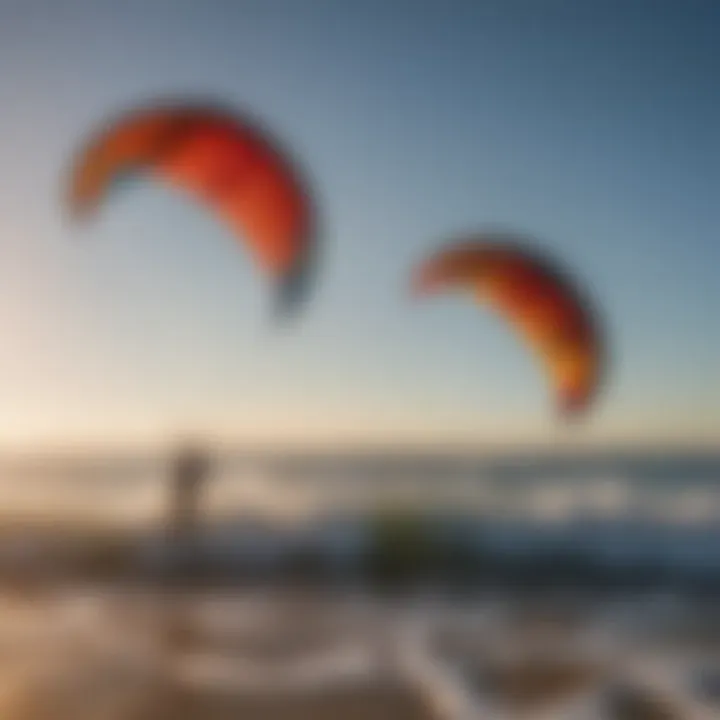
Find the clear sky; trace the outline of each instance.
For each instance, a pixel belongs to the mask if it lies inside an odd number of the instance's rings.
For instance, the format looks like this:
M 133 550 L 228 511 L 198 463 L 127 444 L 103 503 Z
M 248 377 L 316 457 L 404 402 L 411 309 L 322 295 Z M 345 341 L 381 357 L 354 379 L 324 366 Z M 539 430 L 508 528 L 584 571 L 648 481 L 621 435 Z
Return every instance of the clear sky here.
M 606 390 L 590 419 L 570 435 L 583 440 L 719 440 L 720 414 L 720 236 L 720 90 L 718 85 L 720 5 L 716 0 L 358 0 L 0 0 L 0 444 L 155 438 L 175 429 L 200 430 L 238 439 L 315 441 L 376 440 L 544 441 L 569 435 L 555 424 L 545 379 L 516 336 L 492 314 L 459 297 L 413 305 L 405 295 L 409 269 L 423 254 L 454 232 L 499 225 L 535 235 L 591 288 L 606 319 L 614 359 Z M 60 203 L 64 173 L 83 136 L 112 114 L 152 98 L 182 93 L 214 97 L 260 116 L 292 148 L 310 173 L 322 211 L 323 249 L 318 285 L 297 324 L 280 332 L 270 320 L 270 290 L 223 226 L 201 206 L 148 181 L 116 196 L 93 225 L 80 231 L 67 225 Z

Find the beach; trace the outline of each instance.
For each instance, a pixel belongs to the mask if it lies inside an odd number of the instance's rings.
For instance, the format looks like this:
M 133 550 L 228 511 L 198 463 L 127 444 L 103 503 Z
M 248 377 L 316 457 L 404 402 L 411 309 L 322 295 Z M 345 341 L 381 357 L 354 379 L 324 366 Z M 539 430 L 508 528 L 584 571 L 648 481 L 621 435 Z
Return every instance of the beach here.
M 198 593 L 174 598 L 155 593 L 89 587 L 23 598 L 3 598 L 0 633 L 5 673 L 0 701 L 1 716 L 10 720 L 87 720 L 270 718 L 432 719 L 589 718 L 624 719 L 619 710 L 611 712 L 610 697 L 626 686 L 649 697 L 667 713 L 641 717 L 717 718 L 720 699 L 702 690 L 697 678 L 720 670 L 720 614 L 711 605 L 686 607 L 666 597 L 597 601 L 556 598 L 530 604 L 508 596 L 451 602 L 431 597 L 390 601 L 350 595 L 330 597 L 309 592 Z M 168 642 L 168 625 L 181 623 L 186 633 L 182 643 Z

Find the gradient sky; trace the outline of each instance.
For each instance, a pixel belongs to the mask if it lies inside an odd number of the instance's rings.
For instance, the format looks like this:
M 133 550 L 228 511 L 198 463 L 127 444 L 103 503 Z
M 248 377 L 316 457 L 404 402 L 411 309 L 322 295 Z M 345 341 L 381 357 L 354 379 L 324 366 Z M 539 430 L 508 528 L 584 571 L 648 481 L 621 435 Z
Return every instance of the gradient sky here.
M 436 0 L 62 0 L 0 0 L 0 444 L 156 438 L 177 429 L 210 432 L 237 439 L 324 441 L 454 440 L 484 442 L 645 440 L 718 440 L 720 433 L 720 284 L 717 280 L 720 251 L 720 92 L 718 88 L 720 5 L 716 0 Z M 324 248 L 318 286 L 298 323 L 280 332 L 269 319 L 270 289 L 216 218 L 178 193 L 144 182 L 115 197 L 92 227 L 70 228 L 60 204 L 64 173 L 83 136 L 116 112 L 155 97 L 184 93 L 205 96 L 251 110 L 291 146 L 311 175 L 322 210 Z M 600 303 L 612 343 L 613 363 L 606 391 L 591 418 L 573 431 L 557 428 L 543 375 L 513 333 L 490 313 L 458 297 L 413 305 L 405 295 L 409 269 L 423 254 L 454 232 L 497 225 L 534 234 L 587 284 Z

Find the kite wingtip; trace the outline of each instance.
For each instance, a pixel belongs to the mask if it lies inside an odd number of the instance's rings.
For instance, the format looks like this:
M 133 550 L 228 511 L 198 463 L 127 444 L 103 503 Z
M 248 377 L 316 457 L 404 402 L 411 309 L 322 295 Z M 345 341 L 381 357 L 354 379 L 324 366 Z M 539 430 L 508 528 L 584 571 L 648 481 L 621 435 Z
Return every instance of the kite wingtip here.
M 561 400 L 558 409 L 558 414 L 562 422 L 569 424 L 577 423 L 583 419 L 588 411 L 589 403 L 588 398 L 583 395 L 573 393 L 568 395 Z
M 312 282 L 314 278 L 315 265 L 314 261 L 315 253 L 313 247 L 298 255 L 290 267 L 280 276 L 278 284 L 274 310 L 276 316 L 284 320 L 288 320 L 295 317 L 306 302 L 310 293 Z
M 411 276 L 409 287 L 409 293 L 411 298 L 416 299 L 422 298 L 432 293 L 435 285 L 432 278 L 428 274 L 425 267 L 421 267 Z
M 307 280 L 305 273 L 302 269 L 290 273 L 281 279 L 278 288 L 274 303 L 273 314 L 279 321 L 288 322 L 292 320 L 298 315 L 307 295 Z

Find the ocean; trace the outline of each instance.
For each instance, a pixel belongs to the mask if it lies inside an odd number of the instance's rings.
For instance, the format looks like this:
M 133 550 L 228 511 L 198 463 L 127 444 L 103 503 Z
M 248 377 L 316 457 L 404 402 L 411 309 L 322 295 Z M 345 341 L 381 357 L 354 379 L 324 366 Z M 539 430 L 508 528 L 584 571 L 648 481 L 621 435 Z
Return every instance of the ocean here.
M 720 574 L 720 452 L 654 452 L 474 455 L 455 453 L 226 453 L 219 455 L 201 501 L 203 546 L 208 554 L 274 556 L 302 547 L 329 553 L 339 562 L 351 562 L 367 541 L 368 519 L 389 508 L 413 510 L 443 528 L 500 553 L 519 555 L 573 553 L 618 566 L 666 566 L 687 572 Z M 24 543 L 31 543 L 35 527 L 93 526 L 142 533 L 152 545 L 153 530 L 163 526 L 168 496 L 166 473 L 162 457 L 34 458 L 5 462 L 0 473 L 0 499 L 5 526 L 23 535 Z

